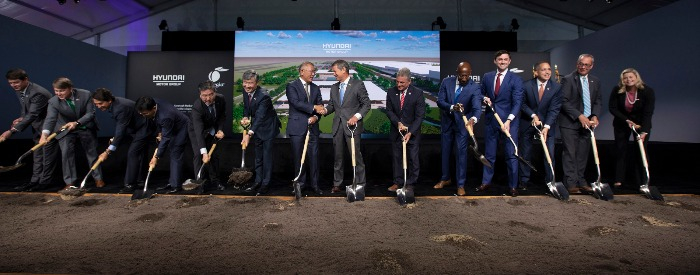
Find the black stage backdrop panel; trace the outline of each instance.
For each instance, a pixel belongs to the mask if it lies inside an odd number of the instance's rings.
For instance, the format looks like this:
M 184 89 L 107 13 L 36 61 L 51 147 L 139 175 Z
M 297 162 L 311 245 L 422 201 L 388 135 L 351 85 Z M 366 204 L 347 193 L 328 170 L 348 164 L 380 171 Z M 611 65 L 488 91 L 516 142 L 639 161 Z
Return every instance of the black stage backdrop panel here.
M 442 50 L 440 61 L 441 67 L 440 72 L 442 80 L 443 78 L 455 76 L 456 71 L 459 63 L 463 61 L 469 62 L 472 67 L 472 72 L 471 79 L 477 83 L 481 83 L 481 79 L 485 73 L 496 70 L 496 66 L 494 63 L 494 55 L 496 51 L 491 52 L 479 51 L 446 51 Z M 519 53 L 511 52 L 511 63 L 509 67 L 510 71 L 515 73 L 525 81 L 533 78 L 533 70 L 534 64 L 542 60 L 549 61 L 549 53 Z M 479 138 L 483 138 L 483 123 L 477 123 L 475 129 L 475 136 Z M 552 73 L 552 79 L 557 78 L 554 70 Z M 552 64 L 553 70 L 556 64 Z M 483 119 L 483 114 L 479 121 Z
M 181 111 L 189 115 L 193 104 L 199 95 L 197 88 L 198 84 L 207 80 L 213 81 L 217 87 L 217 92 L 224 95 L 228 104 L 232 107 L 233 97 L 233 67 L 234 51 L 216 52 L 188 52 L 130 52 L 128 56 L 126 96 L 133 100 L 146 96 L 163 99 L 173 104 Z M 226 135 L 231 135 L 231 108 L 227 112 L 227 125 L 229 125 L 225 130 Z

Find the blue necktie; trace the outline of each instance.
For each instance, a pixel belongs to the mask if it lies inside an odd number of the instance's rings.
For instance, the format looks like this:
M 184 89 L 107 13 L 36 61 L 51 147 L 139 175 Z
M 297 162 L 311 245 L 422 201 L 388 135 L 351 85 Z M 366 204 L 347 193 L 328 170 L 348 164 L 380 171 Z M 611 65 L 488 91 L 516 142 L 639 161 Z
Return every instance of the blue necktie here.
M 454 101 L 453 99 L 453 104 L 456 104 L 459 96 L 462 90 L 462 86 L 460 85 L 455 92 Z
M 589 84 L 586 76 L 581 77 L 583 92 L 583 97 L 584 113 L 583 111 L 584 116 L 589 117 L 591 114 L 591 106 L 590 97 Z
M 340 86 L 340 103 L 342 106 L 344 97 L 346 83 L 341 83 Z

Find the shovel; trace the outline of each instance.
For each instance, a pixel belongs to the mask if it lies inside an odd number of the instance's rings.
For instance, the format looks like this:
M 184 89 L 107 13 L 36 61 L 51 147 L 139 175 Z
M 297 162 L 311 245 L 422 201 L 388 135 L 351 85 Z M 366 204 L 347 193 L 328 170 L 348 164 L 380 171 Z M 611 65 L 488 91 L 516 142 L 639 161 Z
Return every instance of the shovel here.
M 98 159 L 91 168 L 81 183 L 80 187 L 71 186 L 67 189 L 61 190 L 58 192 L 63 200 L 71 200 L 81 196 L 85 194 L 88 190 L 84 188 L 87 179 L 96 168 L 100 165 L 102 161 Z
M 233 187 L 237 189 L 243 187 L 245 183 L 247 183 L 252 177 L 253 173 L 249 169 L 245 167 L 245 159 L 246 145 L 242 145 L 242 153 L 241 168 L 233 168 L 232 173 L 230 174 L 228 182 L 233 184 Z M 247 126 L 244 130 L 243 135 L 247 135 Z
M 39 143 L 34 146 L 29 150 L 19 157 L 19 158 L 15 164 L 11 166 L 0 166 L 0 173 L 14 170 L 24 165 L 23 159 L 31 154 L 35 151 L 47 144 L 53 139 L 59 139 L 63 137 L 69 133 L 69 129 L 68 131 L 67 128 L 62 128 L 59 132 L 53 133 L 47 137 L 46 142 L 43 144 Z
M 415 203 L 415 198 L 413 188 L 407 188 L 407 155 L 406 151 L 407 143 L 404 138 L 405 137 L 404 132 L 405 130 L 400 130 L 399 133 L 401 134 L 402 138 L 403 165 L 404 179 L 404 183 L 402 188 L 396 190 L 398 203 L 402 206 L 404 206 L 407 204 Z
M 645 169 L 646 175 L 646 180 L 645 184 L 640 186 L 640 191 L 646 195 L 649 199 L 654 200 L 658 200 L 665 201 L 662 195 L 655 186 L 649 186 L 650 176 L 649 174 L 648 163 L 645 150 L 641 136 L 634 127 L 631 127 L 635 134 L 638 145 L 639 146 L 642 159 L 642 163 Z
M 596 181 L 591 184 L 594 194 L 595 198 L 608 201 L 609 200 L 613 200 L 614 196 L 613 192 L 608 183 L 600 183 L 601 176 L 599 159 L 596 140 L 595 138 L 594 131 L 589 127 L 588 129 L 591 134 L 591 142 L 596 166 L 598 175 Z
M 537 125 L 533 127 L 539 132 L 539 138 L 544 151 L 545 158 L 551 170 L 552 177 L 550 181 L 547 182 L 547 186 L 554 197 L 560 200 L 569 200 L 569 193 L 567 189 L 562 182 L 555 182 L 555 176 L 554 169 L 547 145 L 546 146 L 545 137 L 543 133 Z
M 492 166 L 489 161 L 485 158 L 485 156 L 478 151 L 478 144 L 474 134 L 473 129 L 470 123 L 468 123 L 468 120 L 464 114 L 462 105 L 459 102 L 460 112 L 466 128 L 474 144 L 473 146 L 469 144 L 469 147 L 472 152 L 474 157 L 478 159 L 483 165 L 487 167 L 492 168 Z
M 150 176 L 151 173 L 155 167 L 155 165 L 150 165 L 149 163 L 149 167 L 146 179 L 145 178 L 144 186 L 143 190 L 137 189 L 134 193 L 131 198 L 131 200 L 150 199 L 153 195 L 154 194 L 154 190 L 148 190 L 148 183 Z M 153 157 L 157 156 L 158 149 L 157 147 L 154 152 Z
M 503 131 L 510 141 L 514 147 L 514 156 L 522 163 L 526 165 L 533 171 L 537 172 L 537 170 L 531 163 L 520 156 L 518 154 L 518 149 L 517 145 L 512 138 L 510 133 L 506 131 Z M 491 105 L 492 104 L 487 104 L 487 105 L 491 110 L 495 117 L 501 129 L 503 128 L 504 124 L 498 114 Z
M 197 188 L 201 186 L 203 190 L 203 186 L 206 181 L 206 179 L 202 179 L 201 177 L 202 171 L 206 164 L 208 164 L 208 160 L 207 162 L 203 162 L 203 163 L 200 167 L 195 180 L 191 179 L 187 179 L 182 185 L 183 190 L 189 191 Z M 210 159 L 217 145 L 218 141 L 220 141 L 220 139 L 216 138 L 213 143 L 209 151 L 208 152 Z
M 298 181 L 301 174 L 302 173 L 306 155 L 307 151 L 307 148 L 310 137 L 310 133 L 311 125 L 307 126 L 307 131 L 305 139 L 304 146 L 302 152 L 300 168 L 298 174 L 292 183 L 293 185 L 295 197 L 296 201 L 298 201 L 302 198 L 301 185 L 302 183 Z
M 347 201 L 351 203 L 355 201 L 364 201 L 365 197 L 365 184 L 357 184 L 356 179 L 356 159 L 354 139 L 354 133 L 357 128 L 357 124 L 351 129 L 349 125 L 345 126 L 350 130 L 351 134 L 351 155 L 353 170 L 353 181 L 352 185 L 346 187 L 346 193 Z

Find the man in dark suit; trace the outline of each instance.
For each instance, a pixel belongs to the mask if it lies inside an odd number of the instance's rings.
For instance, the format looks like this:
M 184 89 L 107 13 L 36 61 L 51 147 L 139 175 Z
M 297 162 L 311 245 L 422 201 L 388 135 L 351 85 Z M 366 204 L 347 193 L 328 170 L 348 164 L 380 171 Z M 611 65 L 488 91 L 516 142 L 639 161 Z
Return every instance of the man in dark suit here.
M 582 54 L 578 58 L 576 71 L 562 78 L 562 106 L 558 120 L 560 127 L 563 145 L 562 162 L 564 177 L 564 182 L 569 188 L 569 193 L 576 193 L 580 191 L 591 192 L 591 188 L 584 178 L 584 174 L 591 148 L 589 127 L 595 128 L 599 124 L 598 117 L 602 108 L 602 97 L 600 89 L 601 85 L 598 78 L 588 74 L 594 65 L 594 57 L 589 54 Z
M 98 126 L 95 117 L 95 109 L 92 103 L 90 92 L 86 90 L 74 88 L 72 81 L 64 77 L 60 77 L 53 81 L 53 86 L 56 96 L 52 98 L 48 101 L 47 115 L 43 127 L 40 143 L 45 143 L 50 133 L 58 131 L 62 128 L 65 128 L 71 132 L 58 141 L 62 157 L 63 179 L 66 185 L 67 189 L 78 181 L 78 177 L 75 166 L 75 148 L 76 142 L 78 139 L 85 152 L 89 166 L 97 160 L 97 134 Z M 92 173 L 95 183 L 97 187 L 103 187 L 105 184 L 102 177 L 101 168 L 97 167 Z
M 170 172 L 169 183 L 156 189 L 157 191 L 165 193 L 175 193 L 179 191 L 183 176 L 183 156 L 185 148 L 188 142 L 188 129 L 189 119 L 185 114 L 178 110 L 170 103 L 160 99 L 155 99 L 149 96 L 145 96 L 138 99 L 135 103 L 136 110 L 143 116 L 148 119 L 152 119 L 157 128 L 158 134 L 160 138 L 157 154 L 149 161 L 149 166 L 155 166 L 160 158 L 165 154 L 166 149 L 170 149 Z
M 28 75 L 23 69 L 12 69 L 7 72 L 6 77 L 10 85 L 17 95 L 19 99 L 21 112 L 20 117 L 14 120 L 10 129 L 4 132 L 0 137 L 0 142 L 9 138 L 12 134 L 23 131 L 31 125 L 33 136 L 33 140 L 36 144 L 40 139 L 42 127 L 47 113 L 48 100 L 52 97 L 49 91 L 35 83 L 30 82 Z M 52 141 L 33 152 L 33 173 L 30 181 L 22 185 L 15 187 L 16 190 L 30 191 L 40 187 L 45 187 L 51 182 L 51 178 L 56 165 L 56 141 Z
M 467 126 L 462 117 L 462 111 L 469 118 L 468 123 L 473 127 L 477 122 L 481 114 L 481 103 L 483 98 L 480 86 L 470 79 L 472 69 L 469 62 L 460 62 L 456 71 L 457 76 L 445 78 L 442 82 L 438 94 L 438 100 L 437 104 L 440 110 L 441 124 L 441 158 L 442 162 L 441 166 L 442 170 L 440 181 L 433 188 L 439 189 L 451 184 L 450 175 L 450 156 L 453 151 L 456 159 L 456 172 L 457 194 L 463 197 L 466 193 L 464 187 L 466 183 L 467 155 L 467 150 L 469 135 L 466 129 Z
M 289 115 L 287 127 L 287 133 L 291 139 L 292 154 L 294 165 L 295 177 L 301 166 L 301 159 L 303 146 L 308 128 L 310 132 L 307 151 L 308 159 L 308 169 L 304 169 L 300 175 L 298 181 L 303 183 L 302 189 L 308 185 L 316 194 L 321 195 L 322 191 L 318 186 L 319 173 L 318 150 L 318 140 L 320 132 L 318 122 L 320 118 L 319 112 L 323 111 L 322 98 L 320 89 L 317 84 L 312 83 L 316 70 L 314 64 L 308 61 L 303 63 L 298 67 L 299 74 L 299 78 L 287 84 L 286 89 L 286 94 L 289 104 Z
M 482 79 L 481 85 L 484 96 L 484 100 L 487 104 L 491 104 L 502 120 L 506 119 L 502 128 L 495 118 L 493 112 L 487 107 L 485 114 L 485 150 L 484 154 L 486 158 L 490 163 L 494 164 L 492 169 L 484 165 L 482 183 L 477 189 L 477 191 L 483 191 L 490 187 L 493 178 L 496 160 L 497 147 L 501 141 L 505 149 L 505 156 L 508 173 L 508 178 L 511 196 L 517 196 L 518 174 L 518 161 L 514 154 L 516 149 L 504 133 L 508 131 L 514 141 L 518 141 L 518 132 L 519 122 L 512 123 L 519 115 L 521 108 L 523 94 L 522 87 L 522 79 L 514 73 L 507 70 L 511 62 L 510 53 L 504 50 L 499 50 L 494 56 L 494 63 L 497 67 L 497 70 L 485 74 Z
M 127 162 L 124 179 L 124 187 L 119 193 L 129 193 L 133 192 L 142 169 L 145 167 L 145 157 L 147 150 L 149 138 L 150 139 L 155 137 L 155 125 L 151 122 L 139 114 L 136 110 L 134 101 L 121 97 L 114 97 L 109 89 L 103 88 L 97 88 L 92 97 L 92 102 L 98 110 L 109 112 L 116 125 L 113 139 L 107 150 L 98 156 L 98 160 L 105 161 L 109 156 L 113 152 L 122 144 L 131 140 L 128 151 Z
M 407 68 L 400 68 L 396 75 L 396 86 L 391 88 L 387 91 L 386 106 L 386 112 L 392 126 L 390 129 L 389 138 L 392 143 L 393 151 L 393 184 L 387 189 L 393 193 L 405 182 L 407 186 L 411 186 L 415 185 L 418 179 L 420 167 L 419 156 L 419 146 L 421 134 L 421 126 L 425 113 L 425 101 L 423 92 L 411 85 L 411 71 Z M 407 172 L 407 176 L 404 180 L 403 171 L 403 153 L 402 144 L 405 140 L 407 143 L 407 159 L 409 167 Z M 402 140 L 399 130 L 405 133 Z
M 192 144 L 194 155 L 194 173 L 197 174 L 203 163 L 207 162 L 208 164 L 203 172 L 202 178 L 208 177 L 209 181 L 216 189 L 221 191 L 225 190 L 225 186 L 219 181 L 219 155 L 222 153 L 209 155 L 208 151 L 211 147 L 216 139 L 224 139 L 224 134 L 223 130 L 226 119 L 226 111 L 227 107 L 225 98 L 222 94 L 216 93 L 216 89 L 215 84 L 211 81 L 206 81 L 198 84 L 199 98 L 195 100 L 192 109 L 189 124 L 189 138 Z
M 243 73 L 243 88 L 245 92 L 243 96 L 244 106 L 244 116 L 241 120 L 241 125 L 250 127 L 248 134 L 243 136 L 242 144 L 246 146 L 249 144 L 251 138 L 253 138 L 255 143 L 255 180 L 254 184 L 246 189 L 247 192 L 252 192 L 257 190 L 258 195 L 267 193 L 271 179 L 273 158 L 273 140 L 280 132 L 281 123 L 273 106 L 270 95 L 258 85 L 259 81 L 259 75 L 253 70 L 248 70 Z
M 526 81 L 523 84 L 524 95 L 521 109 L 520 130 L 519 152 L 525 158 L 531 158 L 531 153 L 534 141 L 539 144 L 539 132 L 533 127 L 540 127 L 543 134 L 552 163 L 554 166 L 554 149 L 555 125 L 561 106 L 561 86 L 557 82 L 550 80 L 552 72 L 549 62 L 545 61 L 540 61 L 535 66 L 535 71 L 536 77 Z M 526 190 L 531 181 L 531 169 L 526 165 L 520 165 L 520 188 Z M 545 169 L 546 179 L 555 180 L 545 158 Z
M 348 62 L 344 60 L 336 60 L 332 65 L 331 69 L 338 82 L 332 85 L 330 95 L 330 100 L 324 111 L 325 116 L 336 112 L 333 119 L 332 130 L 334 149 L 334 178 L 333 187 L 330 193 L 336 193 L 341 192 L 340 184 L 341 186 L 344 176 L 344 147 L 351 151 L 351 132 L 348 127 L 357 127 L 354 132 L 356 164 L 356 173 L 355 177 L 357 184 L 366 184 L 365 167 L 360 148 L 360 135 L 364 131 L 362 118 L 367 115 L 370 109 L 370 100 L 366 89 L 362 80 L 350 78 L 350 66 Z

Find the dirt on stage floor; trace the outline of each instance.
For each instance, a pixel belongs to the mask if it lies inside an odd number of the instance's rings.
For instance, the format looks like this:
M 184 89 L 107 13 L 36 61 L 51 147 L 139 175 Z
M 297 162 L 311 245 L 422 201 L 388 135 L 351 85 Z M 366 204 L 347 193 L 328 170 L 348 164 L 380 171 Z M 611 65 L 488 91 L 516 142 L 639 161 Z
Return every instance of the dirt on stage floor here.
M 348 203 L 342 198 L 304 198 L 299 205 L 288 199 L 268 197 L 159 196 L 144 202 L 130 202 L 130 196 L 88 194 L 71 201 L 64 201 L 55 194 L 44 193 L 0 194 L 0 272 L 99 274 L 204 274 L 215 273 L 238 274 L 369 274 L 496 274 L 519 273 L 544 274 L 589 274 L 630 272 L 642 274 L 696 274 L 700 268 L 700 196 L 668 196 L 666 202 L 652 201 L 638 195 L 618 196 L 612 201 L 602 201 L 580 194 L 565 202 L 542 196 L 518 197 L 467 197 L 417 198 L 417 204 L 401 208 L 393 198 L 370 198 L 362 202 Z

